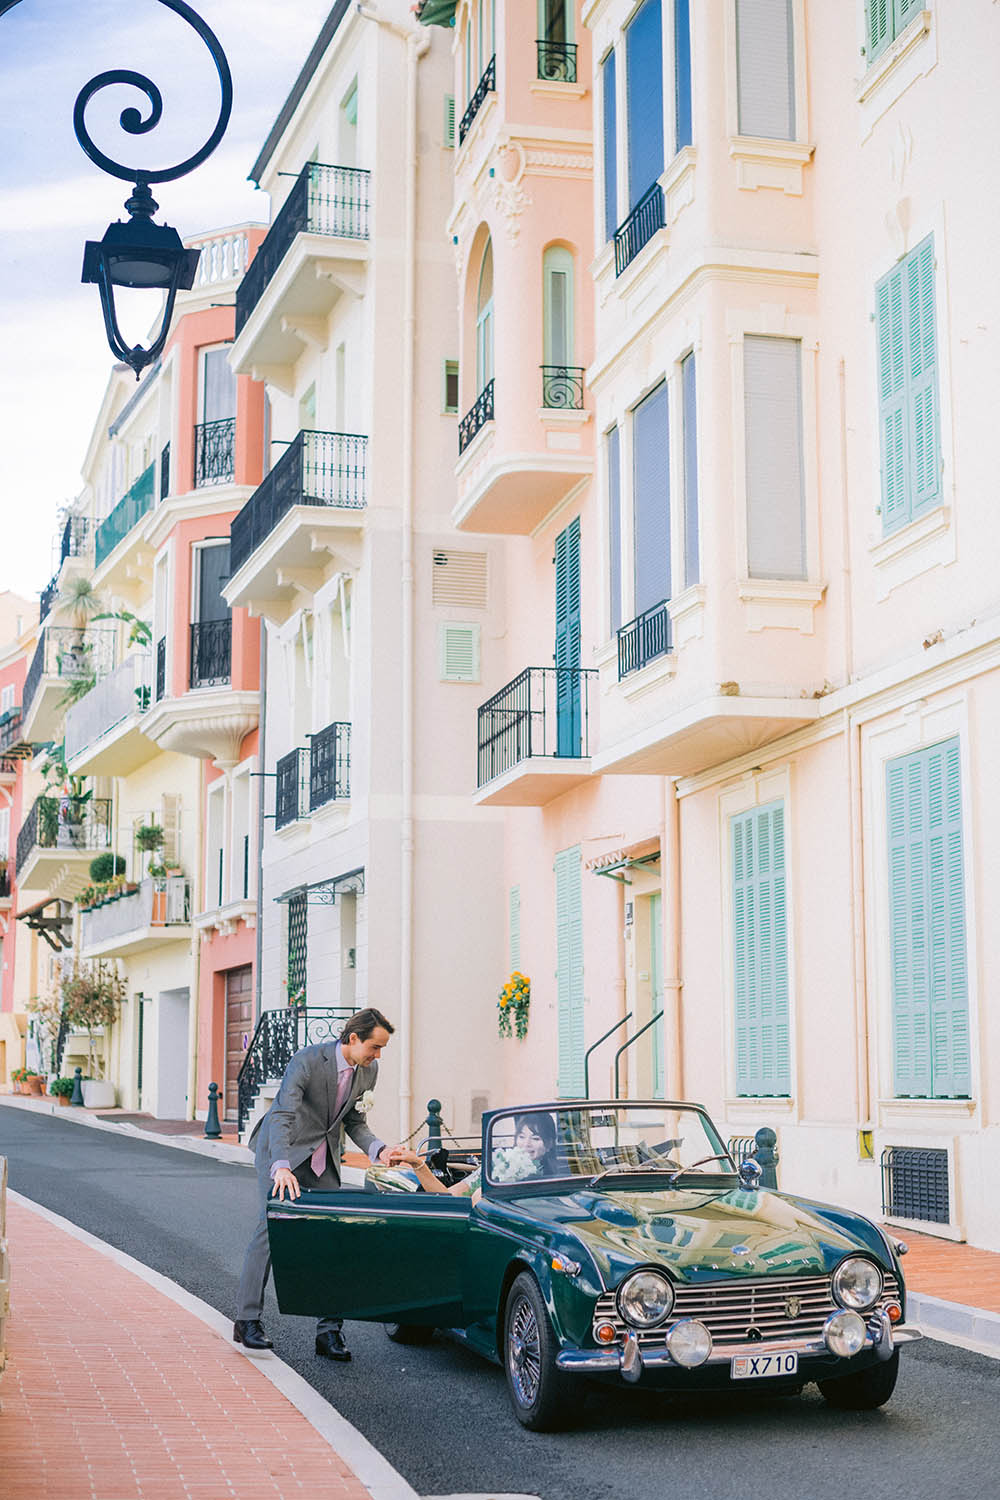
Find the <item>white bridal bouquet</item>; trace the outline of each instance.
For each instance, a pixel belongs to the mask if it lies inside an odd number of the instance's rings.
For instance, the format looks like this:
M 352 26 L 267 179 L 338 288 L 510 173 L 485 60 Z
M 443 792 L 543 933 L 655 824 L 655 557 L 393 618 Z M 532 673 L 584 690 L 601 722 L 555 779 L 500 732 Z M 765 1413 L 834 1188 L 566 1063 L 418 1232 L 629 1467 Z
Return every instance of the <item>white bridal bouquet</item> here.
M 515 1146 L 508 1148 L 499 1148 L 494 1152 L 492 1171 L 493 1180 L 499 1183 L 522 1181 L 538 1174 L 538 1165 L 527 1151 L 520 1147 Z

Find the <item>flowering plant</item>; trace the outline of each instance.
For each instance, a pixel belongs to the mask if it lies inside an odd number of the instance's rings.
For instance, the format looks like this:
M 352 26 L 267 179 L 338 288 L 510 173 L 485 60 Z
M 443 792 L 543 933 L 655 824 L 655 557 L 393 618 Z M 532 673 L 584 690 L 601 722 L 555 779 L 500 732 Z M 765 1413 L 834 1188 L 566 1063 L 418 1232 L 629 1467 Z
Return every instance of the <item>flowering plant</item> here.
M 522 1147 L 515 1146 L 508 1148 L 499 1148 L 494 1153 L 491 1173 L 493 1180 L 499 1183 L 521 1181 L 536 1175 L 539 1170 L 538 1165 L 528 1152 Z
M 361 1113 L 366 1114 L 373 1107 L 375 1098 L 373 1090 L 369 1089 L 363 1092 L 355 1102 L 355 1106 Z
M 287 990 L 287 1004 L 291 1007 L 304 1007 L 306 1004 L 306 987 L 304 983 L 300 985 L 294 992 L 290 987 L 287 978 L 281 981 L 283 985 Z
M 515 1036 L 519 1039 L 523 1039 L 527 1033 L 530 998 L 530 978 L 515 970 L 500 992 L 498 999 L 498 1032 L 501 1037 Z

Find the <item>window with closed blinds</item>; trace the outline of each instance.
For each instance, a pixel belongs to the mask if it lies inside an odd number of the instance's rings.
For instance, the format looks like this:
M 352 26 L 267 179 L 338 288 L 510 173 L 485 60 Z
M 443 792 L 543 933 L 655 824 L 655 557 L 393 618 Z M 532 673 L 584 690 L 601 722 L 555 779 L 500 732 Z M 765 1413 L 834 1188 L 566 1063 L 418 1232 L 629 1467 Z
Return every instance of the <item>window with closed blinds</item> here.
M 795 140 L 794 40 L 792 0 L 736 0 L 737 89 L 738 93 L 738 128 L 740 135 L 785 140 Z
M 784 802 L 778 801 L 730 818 L 733 925 L 735 1084 L 738 1095 L 781 1097 L 790 1094 L 789 998 L 784 813 Z
M 616 425 L 606 435 L 606 453 L 608 488 L 609 562 L 609 596 L 610 628 L 612 635 L 622 626 L 622 564 L 620 438 L 619 430 Z
M 603 114 L 603 170 L 605 234 L 606 240 L 613 240 L 617 226 L 617 117 L 615 53 L 613 48 L 605 58 L 601 66 Z
M 893 1017 L 894 1093 L 899 1097 L 968 1097 L 971 1092 L 971 1068 L 959 739 L 954 739 L 888 762 L 886 774 L 890 941 Z
M 667 385 L 663 381 L 633 411 L 633 472 L 635 617 L 669 599 L 671 578 L 670 529 L 669 424 Z
M 684 492 L 684 568 L 685 586 L 689 587 L 700 582 L 700 551 L 698 494 L 696 371 L 695 356 L 692 351 L 681 363 L 681 395 L 683 480 Z
M 663 121 L 663 84 L 661 10 L 660 0 L 645 0 L 625 30 L 628 131 L 627 147 L 629 208 L 633 209 L 662 174 L 664 166 Z
M 938 362 L 936 342 L 934 240 L 930 235 L 877 284 L 875 299 L 877 339 L 883 533 L 890 533 L 940 502 L 940 442 L 938 404 Z
M 675 152 L 692 143 L 691 42 L 689 0 L 674 0 L 674 54 L 675 88 Z
M 584 1024 L 581 851 L 578 846 L 557 853 L 555 863 L 557 948 L 558 1063 L 557 1094 L 564 1098 L 580 1097 L 583 1091 Z
M 801 379 L 801 346 L 799 340 L 749 335 L 744 339 L 744 363 L 748 574 L 750 578 L 805 579 L 807 575 L 804 490 Z

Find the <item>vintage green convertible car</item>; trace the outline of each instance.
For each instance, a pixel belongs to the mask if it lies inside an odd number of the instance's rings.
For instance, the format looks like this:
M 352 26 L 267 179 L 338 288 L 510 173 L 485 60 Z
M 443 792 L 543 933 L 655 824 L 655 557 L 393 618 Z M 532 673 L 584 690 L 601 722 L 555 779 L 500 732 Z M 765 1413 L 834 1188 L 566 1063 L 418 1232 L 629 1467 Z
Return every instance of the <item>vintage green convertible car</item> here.
M 504 1366 L 514 1410 L 524 1426 L 541 1431 L 559 1426 L 578 1402 L 579 1377 L 636 1383 L 678 1391 L 746 1389 L 794 1390 L 813 1380 L 830 1404 L 860 1410 L 887 1402 L 896 1382 L 900 1346 L 921 1336 L 905 1323 L 905 1291 L 899 1258 L 906 1248 L 859 1214 L 761 1189 L 759 1165 L 749 1160 L 738 1168 L 704 1109 L 691 1103 L 560 1102 L 485 1115 L 480 1166 L 440 1159 L 449 1191 L 418 1191 L 415 1177 L 373 1170 L 365 1191 L 302 1195 L 295 1203 L 271 1201 L 268 1216 L 275 1285 L 282 1313 L 332 1313 L 387 1324 L 399 1342 L 424 1342 L 440 1327 Z

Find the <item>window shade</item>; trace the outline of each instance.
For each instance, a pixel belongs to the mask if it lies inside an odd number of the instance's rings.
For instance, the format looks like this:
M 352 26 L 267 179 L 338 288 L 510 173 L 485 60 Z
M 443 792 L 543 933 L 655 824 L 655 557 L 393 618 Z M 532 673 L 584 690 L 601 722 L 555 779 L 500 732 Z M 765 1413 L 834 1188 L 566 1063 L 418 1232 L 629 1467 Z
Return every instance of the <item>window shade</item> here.
M 751 578 L 805 579 L 806 567 L 801 399 L 801 348 L 798 340 L 748 335 L 744 341 L 748 573 Z
M 667 386 L 663 381 L 633 412 L 634 487 L 634 572 L 635 588 L 634 611 L 636 616 L 670 598 L 671 561 L 670 554 L 669 430 Z
M 660 0 L 645 0 L 625 32 L 627 73 L 629 208 L 634 208 L 663 172 L 664 162 L 663 129 L 663 82 L 661 12 Z
M 791 0 L 736 0 L 738 117 L 739 135 L 788 140 L 795 139 L 794 42 Z

